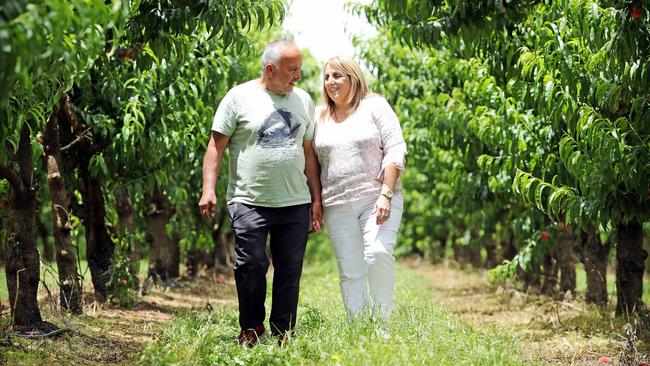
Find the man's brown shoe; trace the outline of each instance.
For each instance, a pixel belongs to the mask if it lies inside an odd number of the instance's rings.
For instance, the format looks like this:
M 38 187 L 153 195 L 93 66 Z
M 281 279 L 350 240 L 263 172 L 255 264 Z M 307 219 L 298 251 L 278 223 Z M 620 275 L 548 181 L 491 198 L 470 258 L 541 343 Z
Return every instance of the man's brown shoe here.
M 242 347 L 247 347 L 249 348 L 254 346 L 259 343 L 261 339 L 265 338 L 266 334 L 265 328 L 262 324 L 253 328 L 245 329 L 240 331 L 238 338 L 238 344 Z
M 290 342 L 292 338 L 292 333 L 290 332 L 286 332 L 277 336 L 278 346 L 282 348 L 283 347 L 287 346 Z

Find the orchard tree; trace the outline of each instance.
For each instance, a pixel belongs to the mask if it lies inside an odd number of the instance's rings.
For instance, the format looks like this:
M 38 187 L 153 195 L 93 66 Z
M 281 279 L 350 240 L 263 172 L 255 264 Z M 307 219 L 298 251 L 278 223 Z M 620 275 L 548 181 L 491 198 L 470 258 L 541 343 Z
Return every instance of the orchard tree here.
M 125 8 L 98 1 L 62 1 L 52 0 L 28 4 L 22 1 L 7 1 L 0 10 L 0 40 L 3 46 L 0 52 L 2 63 L 0 82 L 3 86 L 0 95 L 0 137 L 6 142 L 4 148 L 0 149 L 0 176 L 9 183 L 8 236 L 6 273 L 11 309 L 11 323 L 15 330 L 28 331 L 35 329 L 45 331 L 51 330 L 54 326 L 42 320 L 36 298 L 39 279 L 39 257 L 35 241 L 35 215 L 38 209 L 36 199 L 38 188 L 34 174 L 34 163 L 42 155 L 42 146 L 35 141 L 36 133 L 42 130 L 43 125 L 59 102 L 61 94 L 67 90 L 92 66 L 95 59 L 105 52 L 105 33 L 118 26 Z
M 451 61 L 459 65 L 468 62 L 479 67 L 467 76 L 453 72 L 439 77 L 457 80 L 458 88 L 445 98 L 449 101 L 446 112 L 460 128 L 464 122 L 469 130 L 473 130 L 485 149 L 479 160 L 480 170 L 491 175 L 487 198 L 500 191 L 505 200 L 495 204 L 513 203 L 523 208 L 537 207 L 559 224 L 555 242 L 559 251 L 571 254 L 566 245 L 575 225 L 584 231 L 585 253 L 595 252 L 588 262 L 606 263 L 606 250 L 598 250 L 597 230 L 617 230 L 617 313 L 633 311 L 640 303 L 645 253 L 642 248 L 640 224 L 648 218 L 648 105 L 647 91 L 648 65 L 648 4 L 644 2 L 559 2 L 513 1 L 505 2 L 452 0 L 435 2 L 378 0 L 363 8 L 369 19 L 406 44 L 432 54 L 435 61 L 429 66 L 434 69 L 444 68 L 447 64 L 439 59 L 440 51 L 448 51 Z M 542 240 L 529 239 L 516 258 L 502 269 L 511 273 L 529 259 L 544 254 L 540 241 L 548 241 L 547 233 Z M 589 276 L 604 278 L 604 269 L 601 263 L 588 272 Z M 602 302 L 605 287 L 602 283 L 592 300 Z M 454 146 L 472 148 L 469 141 L 447 140 Z M 445 113 L 429 101 L 426 114 Z M 546 219 L 543 223 L 534 225 L 542 234 L 550 232 Z M 576 281 L 567 268 L 568 287 Z M 457 110 L 458 104 L 469 107 L 469 114 Z M 503 182 L 513 182 L 512 190 Z
M 104 166 L 96 154 L 100 152 L 92 137 L 97 128 L 76 113 L 75 101 L 65 95 L 78 88 L 82 79 L 102 74 L 102 67 L 111 67 L 114 59 L 129 59 L 134 51 L 141 49 L 151 50 L 150 65 L 141 65 L 144 70 L 151 66 L 155 58 L 162 60 L 169 50 L 183 45 L 182 35 L 205 31 L 224 49 L 231 47 L 243 49 L 247 43 L 244 33 L 253 28 L 263 28 L 280 19 L 284 13 L 283 4 L 276 0 L 214 2 L 210 1 L 185 2 L 181 1 L 65 1 L 49 0 L 37 2 L 7 1 L 0 9 L 0 38 L 2 42 L 0 80 L 3 86 L 0 96 L 1 115 L 0 136 L 7 142 L 5 148 L 0 150 L 0 176 L 9 183 L 7 278 L 12 314 L 12 325 L 16 330 L 51 329 L 51 324 L 42 322 L 36 299 L 39 276 L 39 260 L 35 242 L 36 187 L 33 172 L 34 163 L 42 156 L 42 147 L 36 140 L 37 132 L 42 131 L 46 122 L 65 124 L 67 128 L 58 130 L 73 135 L 66 143 L 85 154 L 87 161 L 80 161 L 77 178 L 85 183 L 78 187 L 83 197 L 83 220 L 87 236 L 87 253 L 96 290 L 103 296 L 112 253 L 112 240 L 106 231 L 104 196 L 96 171 Z M 52 143 L 47 148 L 49 156 L 56 156 L 56 144 Z M 54 110 L 60 106 L 65 108 L 64 118 Z M 59 175 L 71 177 L 71 173 L 60 171 Z M 53 204 L 61 207 L 59 197 Z M 60 223 L 65 223 L 65 218 L 59 217 Z

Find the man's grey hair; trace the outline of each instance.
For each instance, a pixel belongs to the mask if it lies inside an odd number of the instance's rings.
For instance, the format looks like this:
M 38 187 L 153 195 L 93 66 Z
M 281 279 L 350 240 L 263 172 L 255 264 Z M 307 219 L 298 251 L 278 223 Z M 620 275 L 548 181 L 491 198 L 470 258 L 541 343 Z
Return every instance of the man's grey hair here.
M 278 66 L 278 62 L 284 51 L 287 45 L 295 46 L 294 42 L 287 38 L 280 38 L 269 43 L 266 48 L 262 56 L 262 73 L 264 74 L 266 65 L 270 64 L 276 67 Z

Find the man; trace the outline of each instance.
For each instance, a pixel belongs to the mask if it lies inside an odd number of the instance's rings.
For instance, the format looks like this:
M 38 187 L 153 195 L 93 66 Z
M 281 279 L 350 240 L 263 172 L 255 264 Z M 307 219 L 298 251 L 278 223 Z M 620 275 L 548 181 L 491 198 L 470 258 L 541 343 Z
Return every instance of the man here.
M 269 43 L 262 57 L 262 77 L 232 88 L 220 103 L 214 117 L 211 135 L 203 161 L 203 193 L 199 203 L 202 216 L 209 219 L 215 215 L 217 201 L 215 187 L 224 151 L 229 147 L 229 182 L 227 192 L 227 203 L 234 233 L 236 258 L 234 269 L 239 305 L 239 319 L 241 330 L 238 341 L 241 346 L 253 346 L 266 332 L 264 325 L 265 313 L 266 278 L 269 262 L 265 249 L 270 234 L 270 249 L 274 267 L 272 301 L 272 307 L 269 321 L 272 334 L 284 342 L 287 332 L 295 327 L 302 264 L 310 226 L 319 231 L 322 217 L 321 194 L 318 167 L 312 144 L 314 133 L 314 105 L 308 93 L 293 86 L 301 79 L 302 56 L 298 48 L 290 41 L 283 39 Z

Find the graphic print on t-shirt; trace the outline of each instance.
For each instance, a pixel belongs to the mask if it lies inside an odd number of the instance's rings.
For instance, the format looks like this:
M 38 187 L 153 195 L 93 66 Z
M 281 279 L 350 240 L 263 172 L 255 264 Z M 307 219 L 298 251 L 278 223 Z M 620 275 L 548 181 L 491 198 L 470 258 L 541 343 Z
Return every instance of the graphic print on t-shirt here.
M 263 148 L 288 147 L 294 144 L 296 136 L 301 124 L 292 122 L 292 113 L 281 107 L 280 109 L 276 110 L 266 117 L 258 133 L 257 145 Z

